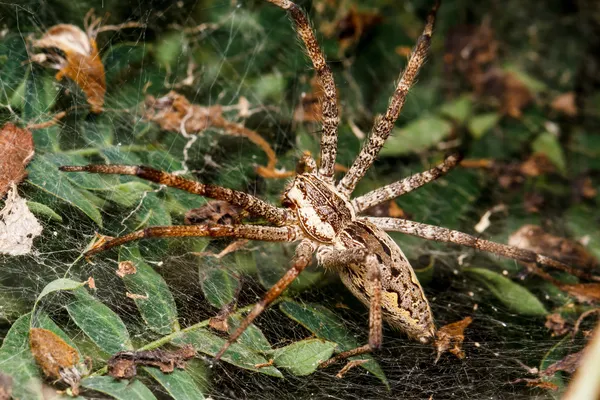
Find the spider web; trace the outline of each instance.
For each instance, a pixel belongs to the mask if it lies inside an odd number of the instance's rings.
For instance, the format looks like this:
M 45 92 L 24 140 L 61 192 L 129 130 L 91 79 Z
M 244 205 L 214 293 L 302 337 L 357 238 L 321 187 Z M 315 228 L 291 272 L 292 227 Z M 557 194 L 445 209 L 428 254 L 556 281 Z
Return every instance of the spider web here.
M 264 152 L 244 138 L 228 136 L 217 129 L 208 129 L 196 137 L 163 131 L 143 118 L 139 106 L 147 93 L 159 97 L 174 88 L 195 104 L 224 106 L 226 117 L 259 132 L 278 153 L 278 168 L 293 170 L 294 163 L 305 149 L 318 155 L 318 125 L 292 120 L 304 94 L 310 94 L 312 73 L 283 11 L 259 2 L 197 1 L 165 2 L 70 2 L 32 0 L 1 3 L 4 72 L 9 64 L 16 72 L 0 76 L 2 121 L 43 122 L 62 109 L 73 109 L 60 125 L 34 132 L 37 156 L 50 164 L 34 164 L 28 181 L 19 188 L 23 198 L 51 208 L 37 215 L 45 230 L 29 256 L 0 258 L 3 334 L 18 317 L 30 311 L 37 296 L 48 283 L 61 277 L 81 281 L 93 276 L 98 289 L 92 293 L 123 320 L 137 348 L 161 336 L 149 330 L 116 271 L 119 261 L 116 251 L 98 255 L 90 264 L 80 256 L 97 231 L 114 237 L 148 225 L 182 224 L 185 210 L 203 205 L 205 200 L 126 177 L 73 176 L 51 171 L 57 165 L 92 163 L 142 163 L 170 171 L 189 171 L 199 180 L 254 193 L 277 204 L 286 181 L 258 178 L 254 166 L 267 164 Z M 567 341 L 551 336 L 541 316 L 525 316 L 507 306 L 484 285 L 463 270 L 471 266 L 499 272 L 526 286 L 549 310 L 571 302 L 550 285 L 527 276 L 519 264 L 458 247 L 435 244 L 400 235 L 393 235 L 418 272 L 439 327 L 471 315 L 475 321 L 466 331 L 463 361 L 446 354 L 435 365 L 433 348 L 409 341 L 386 326 L 383 348 L 375 357 L 389 382 L 389 388 L 363 368 L 354 368 L 342 380 L 334 377 L 340 368 L 320 369 L 306 377 L 285 372 L 283 380 L 222 363 L 212 366 L 209 356 L 193 363 L 197 381 L 207 397 L 220 398 L 508 398 L 553 397 L 552 393 L 513 382 L 529 376 L 528 369 L 552 362 L 583 348 L 583 338 Z M 395 6 L 373 2 L 372 7 L 387 17 L 381 25 L 359 42 L 350 59 L 336 54 L 338 42 L 319 29 L 337 15 L 324 1 L 301 4 L 310 10 L 338 82 L 342 115 L 338 163 L 349 166 L 361 143 L 350 127 L 350 120 L 366 133 L 375 114 L 384 110 L 402 61 L 393 51 L 398 46 L 412 46 L 428 6 L 419 1 Z M 294 248 L 290 245 L 255 243 L 221 260 L 193 255 L 202 251 L 219 252 L 230 242 L 198 240 L 158 240 L 139 243 L 142 258 L 165 279 L 176 304 L 179 324 L 184 328 L 214 316 L 220 310 L 207 300 L 201 282 L 209 270 L 228 270 L 242 277 L 238 306 L 252 305 L 285 270 Z M 506 193 L 482 172 L 460 170 L 399 200 L 397 204 L 415 220 L 470 232 L 487 210 L 502 202 L 507 208 L 494 216 L 485 236 L 506 243 L 509 234 L 524 223 L 545 223 L 564 236 L 570 233 L 560 212 L 532 215 L 524 210 L 522 193 Z M 51 70 L 21 65 L 27 59 L 25 44 L 31 34 L 38 37 L 56 23 L 71 23 L 81 27 L 84 15 L 94 6 L 98 15 L 108 12 L 111 25 L 130 20 L 142 22 L 146 27 L 98 34 L 98 43 L 108 77 L 104 113 L 88 116 L 85 94 L 71 80 L 55 81 Z M 368 335 L 368 310 L 352 297 L 337 278 L 311 266 L 288 296 L 301 303 L 322 305 L 341 318 L 348 333 L 364 344 Z M 442 39 L 437 37 L 431 57 L 400 118 L 399 125 L 430 118 L 443 101 L 442 91 L 450 86 L 441 76 Z M 358 188 L 361 193 L 430 167 L 442 155 L 433 142 L 424 149 L 407 142 L 407 152 L 379 160 Z M 311 337 L 313 332 L 287 317 L 276 305 L 255 322 L 275 348 Z M 103 359 L 67 313 L 72 297 L 64 293 L 45 298 L 37 308 L 52 318 L 90 356 Z M 495 131 L 491 139 L 472 146 L 470 155 L 494 156 L 486 147 L 497 143 L 511 154 L 511 134 Z M 437 35 L 449 29 L 458 6 L 449 1 L 441 15 Z M 165 397 L 165 391 L 143 375 L 139 378 Z M 249 101 L 251 113 L 243 114 L 242 97 Z M 474 9 L 469 11 L 480 16 L 486 11 Z M 517 13 L 520 5 L 507 8 Z

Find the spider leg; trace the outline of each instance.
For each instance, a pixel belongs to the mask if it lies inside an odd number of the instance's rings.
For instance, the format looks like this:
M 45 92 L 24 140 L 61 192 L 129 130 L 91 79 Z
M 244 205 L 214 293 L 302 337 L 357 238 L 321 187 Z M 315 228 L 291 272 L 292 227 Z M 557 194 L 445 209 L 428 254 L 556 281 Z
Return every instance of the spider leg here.
M 474 236 L 458 231 L 408 220 L 392 218 L 366 217 L 367 220 L 385 231 L 392 231 L 399 232 L 435 241 L 453 243 L 473 248 L 502 256 L 508 258 L 529 263 L 534 263 L 556 269 L 566 271 L 579 277 L 592 280 L 599 280 L 583 272 L 576 270 L 561 262 L 535 252 L 517 247 L 498 243 L 478 238 Z
M 298 276 L 309 264 L 316 247 L 314 243 L 309 240 L 303 240 L 296 248 L 294 260 L 292 262 L 292 266 L 277 283 L 270 288 L 262 299 L 254 307 L 241 323 L 234 333 L 230 335 L 227 341 L 215 356 L 215 360 L 218 361 L 229 347 L 234 343 L 253 321 L 257 317 L 278 297 L 283 293 L 283 292 Z
M 364 263 L 367 268 L 367 282 L 370 286 L 369 322 L 369 340 L 368 344 L 346 351 L 340 353 L 326 361 L 320 363 L 320 368 L 325 368 L 341 360 L 354 356 L 371 352 L 380 348 L 382 343 L 382 316 L 381 299 L 382 293 L 381 277 L 378 260 L 375 255 L 362 249 L 347 249 L 343 250 L 333 250 L 323 255 L 320 260 L 324 267 L 334 269 L 339 268 L 344 265 L 355 263 Z
M 279 226 L 284 225 L 288 218 L 288 210 L 276 207 L 256 197 L 246 193 L 215 185 L 209 184 L 205 184 L 184 178 L 146 166 L 112 165 L 87 165 L 85 166 L 61 166 L 59 170 L 67 172 L 85 172 L 105 174 L 132 175 L 147 180 L 202 196 L 224 201 L 248 211 L 252 214 L 264 217 L 270 222 Z
M 427 171 L 421 172 L 393 183 L 367 193 L 352 200 L 352 204 L 356 212 L 359 213 L 367 209 L 410 192 L 446 174 L 458 164 L 462 158 L 458 153 L 452 155 L 445 159 L 442 163 Z
M 314 32 L 306 16 L 300 7 L 291 1 L 287 0 L 267 0 L 287 11 L 294 23 L 297 34 L 304 44 L 309 57 L 312 63 L 318 79 L 323 91 L 323 98 L 321 99 L 322 119 L 322 132 L 320 148 L 320 167 L 318 172 L 321 177 L 330 182 L 334 181 L 333 180 L 337 148 L 337 132 L 339 120 L 338 114 L 337 91 L 332 73 L 326 62 L 324 55 L 314 34 Z
M 365 174 L 372 164 L 389 136 L 404 104 L 408 92 L 413 84 L 422 64 L 424 63 L 430 44 L 436 13 L 439 6 L 439 0 L 437 0 L 428 16 L 426 25 L 422 34 L 417 41 L 416 46 L 409 59 L 406 67 L 401 76 L 394 93 L 391 98 L 386 113 L 377 119 L 367 141 L 363 146 L 358 156 L 349 170 L 339 183 L 337 189 L 349 197 L 356 185 Z
M 129 242 L 147 238 L 188 237 L 232 237 L 242 239 L 281 242 L 290 242 L 295 240 L 299 237 L 297 230 L 290 226 L 284 227 L 274 227 L 255 225 L 227 225 L 206 224 L 202 225 L 156 226 L 133 232 L 123 236 L 111 239 L 96 246 L 86 252 L 86 257 Z

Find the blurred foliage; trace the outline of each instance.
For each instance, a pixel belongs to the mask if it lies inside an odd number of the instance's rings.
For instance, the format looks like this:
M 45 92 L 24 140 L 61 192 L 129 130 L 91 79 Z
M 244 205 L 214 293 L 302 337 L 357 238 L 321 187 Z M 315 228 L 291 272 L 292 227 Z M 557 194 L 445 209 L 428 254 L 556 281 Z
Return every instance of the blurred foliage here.
M 592 308 L 514 261 L 392 233 L 417 270 L 439 326 L 473 315 L 474 323 L 466 330 L 465 361 L 445 356 L 434 366 L 432 348 L 411 342 L 386 329 L 383 349 L 339 381 L 333 368 L 315 371 L 319 360 L 367 341 L 368 314 L 332 274 L 312 266 L 294 283 L 279 305 L 259 318 L 214 368 L 202 357 L 170 375 L 146 366 L 131 384 L 104 376 L 107 359 L 116 351 L 192 344 L 199 353 L 214 357 L 225 335 L 209 328 L 210 318 L 229 305 L 240 305 L 227 319 L 229 333 L 257 299 L 287 269 L 294 247 L 278 244 L 254 243 L 221 258 L 196 255 L 221 251 L 229 242 L 204 240 L 151 240 L 98 256 L 89 264 L 80 256 L 97 231 L 112 237 L 152 225 L 182 224 L 187 210 L 203 206 L 207 200 L 128 177 L 61 173 L 58 166 L 92 163 L 144 164 L 168 171 L 186 171 L 190 178 L 254 193 L 276 204 L 286 181 L 258 177 L 254 166 L 267 164 L 264 152 L 245 139 L 207 128 L 192 144 L 180 133 L 165 131 L 142 117 L 145 95 L 160 97 L 175 89 L 197 105 L 221 105 L 227 118 L 259 132 L 276 151 L 279 166 L 291 171 L 303 150 L 318 154 L 319 130 L 306 100 L 315 94 L 313 73 L 283 10 L 261 1 L 94 1 L 27 0 L 0 3 L 0 121 L 26 125 L 44 123 L 64 109 L 68 114 L 56 125 L 33 130 L 36 152 L 20 192 L 45 227 L 32 255 L 0 259 L 1 372 L 13 376 L 13 395 L 23 399 L 40 399 L 44 378 L 30 352 L 27 336 L 30 327 L 43 327 L 70 341 L 80 354 L 93 360 L 92 374 L 80 381 L 85 394 L 99 392 L 118 399 L 185 398 L 282 398 L 344 396 L 391 398 L 501 397 L 558 396 L 556 392 L 512 382 L 528 374 L 522 365 L 546 366 L 586 345 L 581 333 L 572 342 L 555 336 L 543 325 L 546 313 L 558 313 L 571 328 L 581 313 Z M 475 234 L 503 243 L 521 226 L 534 223 L 555 235 L 582 242 L 593 256 L 600 257 L 599 203 L 600 175 L 600 8 L 595 1 L 491 2 L 476 4 L 462 0 L 446 0 L 439 11 L 431 54 L 380 157 L 356 191 L 363 193 L 430 167 L 457 149 L 472 163 L 396 201 L 409 218 L 471 233 L 486 212 L 501 204 L 503 210 L 490 214 L 488 228 Z M 384 112 L 395 81 L 422 28 L 430 1 L 300 1 L 310 16 L 337 81 L 341 110 L 338 164 L 349 167 L 376 115 Z M 84 16 L 93 7 L 108 25 L 138 20 L 144 27 L 98 33 L 97 42 L 106 73 L 106 99 L 102 114 L 90 114 L 83 90 L 70 80 L 55 81 L 54 71 L 29 62 L 28 43 L 59 22 L 83 27 Z M 133 261 L 138 274 L 116 277 L 117 262 Z M 578 283 L 572 275 L 547 271 L 562 283 Z M 550 381 L 563 390 L 569 378 L 559 373 Z M 579 331 L 589 330 L 594 321 L 586 319 Z M 90 275 L 97 283 L 83 288 Z M 245 98 L 251 111 L 241 112 Z

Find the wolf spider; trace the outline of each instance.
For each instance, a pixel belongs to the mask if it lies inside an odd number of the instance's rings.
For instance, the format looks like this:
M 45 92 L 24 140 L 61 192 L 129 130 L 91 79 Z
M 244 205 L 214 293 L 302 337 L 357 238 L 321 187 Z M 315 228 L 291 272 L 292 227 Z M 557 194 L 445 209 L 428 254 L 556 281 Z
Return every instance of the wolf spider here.
M 292 282 L 309 264 L 315 252 L 320 265 L 338 272 L 343 282 L 357 298 L 369 307 L 369 344 L 339 354 L 320 365 L 327 366 L 339 360 L 378 349 L 382 342 L 382 318 L 412 339 L 427 343 L 433 339 L 436 329 L 427 299 L 408 260 L 386 231 L 400 232 L 430 240 L 460 244 L 517 260 L 562 269 L 569 268 L 560 262 L 524 249 L 488 241 L 457 231 L 403 219 L 359 216 L 367 209 L 412 191 L 448 173 L 460 160 L 459 155 L 452 155 L 430 170 L 416 174 L 352 199 L 351 195 L 356 185 L 373 163 L 389 135 L 428 51 L 439 1 L 430 11 L 423 31 L 398 82 L 385 114 L 376 120 L 372 131 L 351 167 L 339 182 L 335 182 L 334 175 L 338 136 L 338 116 L 337 91 L 332 74 L 305 14 L 297 5 L 288 0 L 268 0 L 288 12 L 315 70 L 322 88 L 322 130 L 319 167 L 309 155 L 303 155 L 296 168 L 296 176 L 283 193 L 282 207 L 274 206 L 250 194 L 214 185 L 197 182 L 144 166 L 107 165 L 63 166 L 61 171 L 130 175 L 202 196 L 227 202 L 269 222 L 271 226 L 243 224 L 207 224 L 191 226 L 161 226 L 151 227 L 109 240 L 88 251 L 87 256 L 143 238 L 170 237 L 224 237 L 275 242 L 299 242 L 290 268 L 253 308 L 215 356 L 217 361 L 244 331 Z

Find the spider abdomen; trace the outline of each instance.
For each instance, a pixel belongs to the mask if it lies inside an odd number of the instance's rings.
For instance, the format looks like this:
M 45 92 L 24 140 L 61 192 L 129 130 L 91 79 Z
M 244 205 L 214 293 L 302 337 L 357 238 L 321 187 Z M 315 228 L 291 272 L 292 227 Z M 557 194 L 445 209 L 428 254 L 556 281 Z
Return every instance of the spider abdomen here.
M 412 339 L 427 343 L 432 339 L 435 333 L 432 313 L 425 295 L 419 282 L 408 260 L 396 243 L 381 229 L 366 221 L 356 221 L 347 227 L 339 236 L 340 243 L 346 248 L 364 248 L 377 258 L 381 277 L 382 295 L 381 303 L 384 319 L 393 327 L 404 332 Z M 363 263 L 351 263 L 340 267 L 338 271 L 342 281 L 359 300 L 368 306 L 373 293 L 367 275 L 367 266 Z

